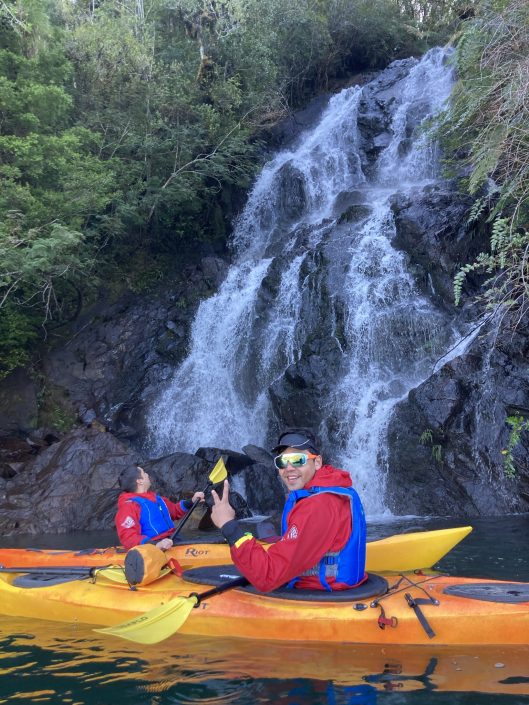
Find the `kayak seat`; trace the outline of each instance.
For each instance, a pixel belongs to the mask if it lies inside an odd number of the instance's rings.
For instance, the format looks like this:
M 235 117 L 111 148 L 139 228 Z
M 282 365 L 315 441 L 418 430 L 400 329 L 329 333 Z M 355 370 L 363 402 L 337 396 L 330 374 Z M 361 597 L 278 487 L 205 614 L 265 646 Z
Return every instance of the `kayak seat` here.
M 25 588 L 33 588 L 46 587 L 76 580 L 82 579 L 83 576 L 75 575 L 56 575 L 45 573 L 34 573 L 30 574 L 25 574 L 17 577 L 12 581 L 13 586 Z
M 444 594 L 483 601 L 502 603 L 512 603 L 512 604 L 529 602 L 529 583 L 490 583 L 484 582 L 471 585 L 456 585 L 450 586 L 444 589 Z
M 361 585 L 352 589 L 331 592 L 323 590 L 311 590 L 281 587 L 271 592 L 263 593 L 252 586 L 238 587 L 238 589 L 255 594 L 271 597 L 299 601 L 338 602 L 347 602 L 363 600 L 373 597 L 377 597 L 386 593 L 388 589 L 388 583 L 386 579 L 376 574 L 368 573 L 368 579 Z M 183 578 L 193 583 L 215 586 L 241 576 L 240 572 L 232 565 L 223 566 L 206 566 L 190 569 L 183 572 Z

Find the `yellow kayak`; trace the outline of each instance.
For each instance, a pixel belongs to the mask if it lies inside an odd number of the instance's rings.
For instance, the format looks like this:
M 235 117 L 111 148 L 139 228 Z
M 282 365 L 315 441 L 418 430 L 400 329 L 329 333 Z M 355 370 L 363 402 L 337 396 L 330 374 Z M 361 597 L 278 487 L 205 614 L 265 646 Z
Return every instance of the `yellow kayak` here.
M 194 568 L 181 578 L 170 572 L 151 584 L 134 590 L 106 578 L 104 569 L 95 578 L 50 584 L 36 576 L 17 573 L 0 573 L 0 613 L 13 617 L 38 618 L 70 623 L 84 623 L 110 627 L 133 619 L 132 638 L 127 626 L 119 635 L 138 640 L 134 635 L 145 626 L 149 628 L 151 641 L 178 631 L 183 634 L 223 638 L 232 637 L 285 641 L 423 645 L 502 645 L 529 644 L 529 584 L 434 575 L 405 574 L 386 576 L 371 576 L 371 584 L 352 591 L 332 593 L 322 591 L 282 590 L 266 594 L 258 593 L 252 588 L 234 588 L 234 566 Z M 196 582 L 211 584 L 211 575 L 199 575 L 200 571 L 216 571 L 213 582 L 220 581 L 220 588 L 204 588 Z
M 398 534 L 367 543 L 367 570 L 371 572 L 400 572 L 432 567 L 473 530 L 471 526 Z M 123 564 L 127 552 L 122 546 L 102 549 L 85 549 L 77 551 L 45 549 L 0 548 L 0 567 L 83 566 L 88 567 Z M 195 541 L 187 543 L 182 542 L 167 551 L 167 556 L 175 558 L 185 569 L 201 565 L 219 565 L 231 562 L 229 548 L 226 543 L 210 543 Z

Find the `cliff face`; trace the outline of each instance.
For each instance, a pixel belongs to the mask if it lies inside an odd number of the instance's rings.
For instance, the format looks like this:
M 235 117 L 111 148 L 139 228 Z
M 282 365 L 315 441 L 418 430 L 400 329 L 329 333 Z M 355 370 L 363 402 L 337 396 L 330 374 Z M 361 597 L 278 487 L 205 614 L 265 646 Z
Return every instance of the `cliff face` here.
M 102 301 L 77 320 L 66 343 L 44 355 L 40 381 L 19 370 L 0 385 L 0 531 L 65 531 L 111 527 L 119 471 L 128 463 L 142 461 L 153 475 L 161 492 L 189 495 L 199 487 L 216 453 L 215 448 L 149 458 L 148 410 L 188 352 L 191 327 L 199 302 L 217 292 L 226 276 L 230 263 L 216 257 L 205 257 L 148 297 L 129 294 L 111 303 Z M 442 359 L 395 407 L 387 428 L 384 452 L 386 458 L 385 503 L 395 514 L 486 515 L 529 510 L 529 441 L 524 433 L 513 455 L 519 471 L 512 480 L 505 477 L 501 450 L 507 446 L 510 430 L 505 419 L 512 414 L 529 414 L 528 332 L 522 325 L 511 331 L 508 317 L 483 322 L 476 306 L 470 303 L 479 283 L 470 281 L 463 308 L 453 307 L 452 280 L 460 265 L 488 246 L 484 236 L 469 237 L 466 220 L 469 204 L 452 183 L 440 180 L 413 192 L 394 194 L 389 203 L 395 231 L 391 245 L 404 256 L 418 293 L 459 330 L 467 329 L 472 340 Z M 324 427 L 329 451 L 334 437 L 349 433 L 338 414 L 321 401 L 331 382 L 344 376 L 348 346 L 344 331 L 350 316 L 343 298 L 343 282 L 350 254 L 343 244 L 351 231 L 371 215 L 372 205 L 361 186 L 337 195 L 332 218 L 319 227 L 324 236 L 314 245 L 317 226 L 307 225 L 291 230 L 291 246 L 296 253 L 308 252 L 299 273 L 309 286 L 300 298 L 300 326 L 307 332 L 297 360 L 287 365 L 268 387 L 272 430 L 284 424 Z M 358 109 L 358 161 L 368 179 L 373 177 L 377 160 L 390 141 L 396 101 L 412 61 L 398 61 L 365 87 Z M 242 452 L 228 451 L 238 487 L 252 509 L 271 513 L 282 504 L 282 493 L 269 453 L 249 445 Z M 301 174 L 287 163 L 280 172 L 278 201 L 282 209 L 277 230 L 287 229 L 308 207 Z M 264 335 L 257 322 L 266 319 L 282 282 L 284 258 L 277 258 L 270 267 L 256 298 L 255 336 Z M 249 397 L 256 393 L 258 357 L 256 351 L 239 382 Z M 419 108 L 416 117 L 409 115 L 399 153 L 403 158 L 409 153 L 411 137 L 422 115 Z M 385 334 L 388 351 L 398 343 L 399 327 L 393 324 Z M 75 422 L 74 431 L 61 432 L 56 419 Z M 391 394 L 403 395 L 395 378 Z M 46 404 L 52 411 L 43 416 L 43 396 Z M 267 255 L 279 246 L 272 240 Z
M 523 431 L 513 451 L 513 458 L 517 471 L 513 477 L 506 477 L 504 449 L 508 446 L 511 429 L 506 419 L 513 415 L 525 420 L 529 415 L 529 373 L 527 365 L 529 350 L 529 334 L 525 324 L 506 312 L 486 316 L 470 304 L 470 297 L 478 292 L 475 281 L 467 292 L 467 312 L 475 321 L 468 334 L 474 339 L 463 352 L 444 364 L 397 405 L 390 421 L 388 433 L 388 471 L 387 494 L 388 505 L 399 513 L 484 515 L 527 511 L 529 507 L 529 464 L 527 460 L 529 434 Z M 398 213 L 399 243 L 408 253 L 419 280 L 432 288 L 432 295 L 439 296 L 447 307 L 451 307 L 451 279 L 460 264 L 472 260 L 480 249 L 486 249 L 488 243 L 467 238 L 459 241 L 425 228 L 421 230 L 415 226 L 429 210 L 406 204 Z M 459 215 L 452 204 L 447 204 L 447 227 Z

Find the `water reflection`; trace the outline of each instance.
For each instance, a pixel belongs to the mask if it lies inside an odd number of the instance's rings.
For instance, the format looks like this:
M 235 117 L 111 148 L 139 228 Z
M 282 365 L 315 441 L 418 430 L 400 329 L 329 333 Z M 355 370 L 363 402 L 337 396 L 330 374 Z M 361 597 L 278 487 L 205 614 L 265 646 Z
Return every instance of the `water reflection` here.
M 117 703 L 151 704 L 228 703 L 235 705 L 264 702 L 293 705 L 329 704 L 338 705 L 346 703 L 372 705 L 385 701 L 388 695 L 411 693 L 433 694 L 442 692 L 529 695 L 529 648 L 459 648 L 302 644 L 194 638 L 179 635 L 157 646 L 142 647 L 98 635 L 88 627 L 1 618 L 0 623 L 0 703 Z

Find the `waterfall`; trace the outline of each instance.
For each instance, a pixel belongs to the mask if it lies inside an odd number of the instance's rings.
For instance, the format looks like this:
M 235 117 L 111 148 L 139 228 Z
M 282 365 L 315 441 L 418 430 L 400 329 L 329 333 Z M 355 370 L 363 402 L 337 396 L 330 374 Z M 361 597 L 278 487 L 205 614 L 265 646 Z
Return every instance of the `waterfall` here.
M 249 443 L 267 446 L 272 428 L 281 424 L 272 407 L 269 390 L 278 388 L 302 366 L 322 359 L 323 349 L 332 348 L 336 366 L 320 372 L 314 415 L 326 447 L 333 450 L 333 460 L 350 471 L 370 515 L 384 514 L 384 434 L 391 411 L 397 402 L 431 372 L 434 361 L 453 345 L 455 333 L 445 315 L 417 291 L 404 255 L 391 245 L 395 230 L 390 203 L 393 193 L 419 191 L 438 174 L 437 155 L 424 130 L 414 129 L 442 107 L 450 92 L 451 76 L 444 51 L 435 48 L 418 61 L 406 59 L 406 71 L 392 101 L 389 134 L 374 163 L 370 163 L 359 126 L 360 111 L 370 85 L 346 89 L 331 98 L 317 125 L 303 134 L 295 144 L 277 154 L 263 169 L 234 228 L 234 261 L 217 294 L 201 303 L 191 330 L 189 353 L 157 400 L 150 412 L 150 452 L 160 454 L 181 451 L 194 452 L 200 445 L 238 449 Z

